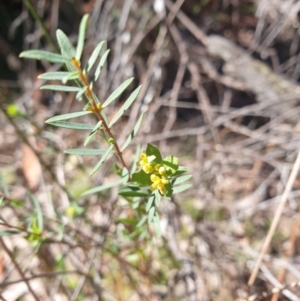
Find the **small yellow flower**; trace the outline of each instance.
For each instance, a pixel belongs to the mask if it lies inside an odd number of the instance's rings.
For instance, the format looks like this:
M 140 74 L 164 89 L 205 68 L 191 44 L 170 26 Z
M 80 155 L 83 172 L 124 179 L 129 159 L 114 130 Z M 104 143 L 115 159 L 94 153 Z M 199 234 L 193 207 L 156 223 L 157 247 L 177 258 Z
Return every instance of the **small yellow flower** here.
M 147 160 L 147 155 L 145 153 L 141 153 L 140 156 L 141 159 L 143 160 Z
M 165 176 L 166 172 L 166 168 L 160 164 L 158 164 L 154 165 L 153 161 L 157 158 L 153 155 L 149 156 L 148 157 L 146 153 L 142 153 L 141 152 L 140 157 L 141 160 L 136 165 L 142 167 L 143 171 L 148 174 L 150 174 L 150 178 L 153 183 L 150 187 L 150 190 L 155 191 L 157 188 L 163 196 L 167 194 L 167 190 L 165 186 L 165 185 L 169 183 L 169 179 Z
M 168 184 L 169 182 L 169 181 L 166 177 L 162 177 L 161 181 L 162 181 L 163 184 Z
M 156 164 L 154 168 L 155 168 L 156 171 L 158 171 L 161 166 L 160 164 Z
M 167 193 L 167 189 L 165 188 L 165 184 L 167 184 L 170 182 L 165 178 L 163 177 L 161 178 L 158 176 L 154 174 L 153 173 L 150 177 L 150 178 L 153 183 L 150 187 L 151 190 L 153 191 L 157 189 L 159 190 L 162 195 L 165 195 Z
M 140 155 L 141 161 L 138 162 L 137 165 L 143 167 L 141 168 L 145 171 L 144 172 L 148 174 L 153 172 L 153 170 L 154 170 L 152 165 L 151 162 L 154 159 L 153 156 L 148 157 L 145 153 L 141 153 Z
M 153 172 L 153 167 L 148 163 L 144 165 L 143 168 L 144 172 L 148 174 Z
M 166 168 L 162 166 L 158 169 L 159 174 L 163 176 L 164 175 L 166 174 Z

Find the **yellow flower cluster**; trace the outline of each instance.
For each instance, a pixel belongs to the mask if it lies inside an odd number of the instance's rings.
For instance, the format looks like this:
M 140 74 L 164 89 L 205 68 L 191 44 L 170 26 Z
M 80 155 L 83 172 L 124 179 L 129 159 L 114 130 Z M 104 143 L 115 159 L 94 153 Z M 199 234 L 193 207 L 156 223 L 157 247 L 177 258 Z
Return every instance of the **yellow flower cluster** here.
M 155 164 L 151 163 L 155 158 L 155 156 L 148 156 L 144 153 L 140 154 L 141 161 L 138 162 L 138 166 L 141 166 L 144 172 L 150 175 L 151 173 L 150 178 L 153 183 L 150 187 L 151 191 L 155 191 L 157 188 L 163 196 L 167 194 L 167 188 L 164 186 L 170 182 L 166 176 L 166 171 L 165 167 L 159 164 L 153 165 Z

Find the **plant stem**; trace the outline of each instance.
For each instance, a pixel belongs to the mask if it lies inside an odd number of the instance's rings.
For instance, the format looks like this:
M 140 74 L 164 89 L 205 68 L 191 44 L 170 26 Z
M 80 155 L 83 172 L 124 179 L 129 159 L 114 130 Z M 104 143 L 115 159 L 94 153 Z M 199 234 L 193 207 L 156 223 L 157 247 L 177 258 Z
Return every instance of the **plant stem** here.
M 32 16 L 41 28 L 44 33 L 46 39 L 50 45 L 52 45 L 53 48 L 58 54 L 59 50 L 51 36 L 50 37 L 49 31 L 48 31 L 40 17 L 38 15 L 30 0 L 23 0 L 24 3 L 30 12 Z
M 91 104 L 93 109 L 93 113 L 97 116 L 98 120 L 101 121 L 105 132 L 109 135 L 108 136 L 114 140 L 114 147 L 116 151 L 116 153 L 120 161 L 124 168 L 126 168 L 129 173 L 130 173 L 129 169 L 125 161 L 121 150 L 120 149 L 119 145 L 118 145 L 114 136 L 101 113 L 101 109 L 97 108 L 97 103 L 92 90 L 86 76 L 83 71 L 80 65 L 80 62 L 74 58 L 72 58 L 72 64 L 76 69 L 79 73 L 79 78 L 83 86 L 86 88 L 85 93 Z

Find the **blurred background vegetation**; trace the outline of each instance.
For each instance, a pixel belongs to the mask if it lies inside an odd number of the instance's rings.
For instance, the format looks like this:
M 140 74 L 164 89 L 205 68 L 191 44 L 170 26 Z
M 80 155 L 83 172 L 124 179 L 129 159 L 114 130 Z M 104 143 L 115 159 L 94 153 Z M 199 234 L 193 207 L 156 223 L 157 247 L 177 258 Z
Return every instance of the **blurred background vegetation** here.
M 299 200 L 300 179 L 296 178 L 257 278 L 251 287 L 247 283 L 285 188 L 299 149 L 299 102 L 300 96 L 299 19 L 300 5 L 298 1 L 270 0 L 139 0 L 1 0 L 0 5 L 0 195 L 1 202 L 0 221 L 0 299 L 8 301 L 21 300 L 130 300 L 165 300 L 172 301 L 245 300 L 256 292 L 259 296 L 254 300 L 263 300 L 262 294 L 281 284 L 287 285 L 300 280 Z M 88 175 L 96 161 L 90 158 L 64 155 L 63 150 L 82 146 L 87 134 L 48 126 L 43 121 L 55 115 L 81 110 L 83 105 L 70 94 L 38 90 L 43 82 L 36 77 L 45 71 L 58 70 L 59 66 L 18 58 L 19 52 L 29 49 L 41 49 L 52 51 L 56 49 L 55 30 L 60 28 L 76 43 L 79 21 L 85 13 L 91 14 L 83 58 L 86 62 L 95 46 L 104 39 L 112 51 L 95 90 L 102 100 L 128 77 L 135 76 L 134 88 L 141 84 L 143 88 L 136 103 L 115 131 L 121 141 L 125 138 L 141 112 L 147 113 L 142 129 L 125 156 L 130 161 L 138 143 L 152 143 L 158 145 L 164 155 L 175 154 L 193 177 L 193 188 L 171 200 L 164 200 L 160 208 L 162 237 L 157 237 L 152 230 L 143 239 L 131 236 L 133 229 L 131 207 L 112 190 L 82 197 L 82 193 L 91 187 L 115 181 L 108 163 L 91 179 Z M 267 296 L 265 300 L 300 300 L 300 289 L 288 287 L 281 295 Z M 108 115 L 112 117 L 128 96 L 123 94 L 114 107 L 109 108 Z M 43 233 L 32 233 L 42 215 L 43 219 Z M 100 139 L 92 145 L 98 149 L 105 142 Z

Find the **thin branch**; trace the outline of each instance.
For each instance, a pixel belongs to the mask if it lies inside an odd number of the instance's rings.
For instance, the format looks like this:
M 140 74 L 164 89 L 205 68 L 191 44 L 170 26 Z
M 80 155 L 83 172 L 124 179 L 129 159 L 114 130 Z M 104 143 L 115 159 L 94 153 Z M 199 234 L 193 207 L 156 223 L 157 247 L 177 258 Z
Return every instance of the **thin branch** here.
M 283 210 L 289 194 L 295 181 L 297 175 L 299 170 L 300 164 L 300 149 L 298 152 L 297 158 L 294 165 L 286 186 L 283 194 L 279 204 L 270 228 L 259 256 L 256 263 L 249 280 L 248 283 L 249 286 L 252 286 L 255 280 L 257 275 L 264 256 L 267 252 L 270 243 L 275 231 L 280 219 Z

